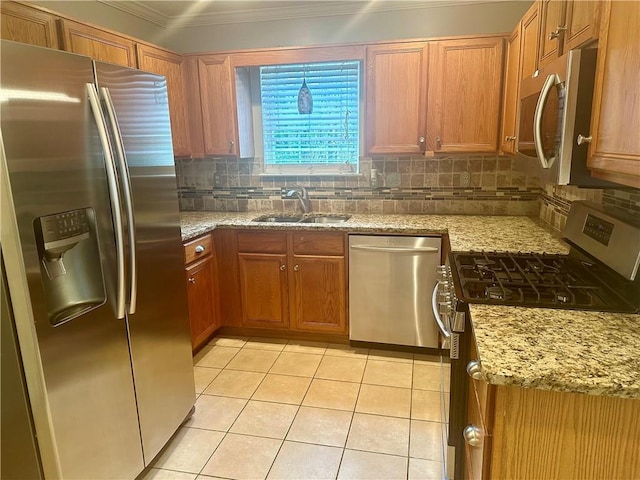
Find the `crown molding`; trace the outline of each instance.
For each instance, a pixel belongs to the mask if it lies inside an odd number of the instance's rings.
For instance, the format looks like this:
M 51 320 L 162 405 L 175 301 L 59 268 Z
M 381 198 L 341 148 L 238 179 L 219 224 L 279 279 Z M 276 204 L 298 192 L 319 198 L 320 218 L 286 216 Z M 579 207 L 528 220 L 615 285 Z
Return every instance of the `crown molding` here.
M 305 5 L 306 2 L 295 2 L 290 6 L 232 10 L 221 12 L 200 13 L 193 11 L 177 16 L 170 16 L 150 7 L 143 1 L 97 0 L 101 3 L 133 15 L 165 28 L 179 28 L 280 20 L 288 20 L 305 18 L 348 15 L 385 12 L 449 6 L 489 3 L 495 3 L 502 0 L 426 0 L 418 1 L 414 0 L 374 1 L 327 1 L 320 4 L 311 4 Z M 191 10 L 196 10 L 199 2 L 189 2 L 195 7 Z

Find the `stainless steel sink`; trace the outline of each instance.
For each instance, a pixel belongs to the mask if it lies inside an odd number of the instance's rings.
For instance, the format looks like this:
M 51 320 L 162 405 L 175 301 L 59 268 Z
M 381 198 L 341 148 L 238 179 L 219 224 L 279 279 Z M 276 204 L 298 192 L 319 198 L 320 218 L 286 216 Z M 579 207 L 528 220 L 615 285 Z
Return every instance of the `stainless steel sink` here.
M 265 215 L 252 219 L 256 222 L 277 223 L 313 223 L 317 224 L 334 223 L 341 223 L 346 221 L 352 216 L 347 215 L 317 214 L 313 214 L 305 217 L 288 215 Z
M 341 223 L 347 221 L 350 217 L 350 215 L 318 215 L 302 219 L 300 223 L 314 223 L 318 224 L 329 223 Z
M 301 221 L 303 217 L 297 216 L 283 216 L 285 215 L 280 216 L 276 215 L 267 215 L 254 218 L 253 221 L 258 222 L 281 223 L 296 223 Z

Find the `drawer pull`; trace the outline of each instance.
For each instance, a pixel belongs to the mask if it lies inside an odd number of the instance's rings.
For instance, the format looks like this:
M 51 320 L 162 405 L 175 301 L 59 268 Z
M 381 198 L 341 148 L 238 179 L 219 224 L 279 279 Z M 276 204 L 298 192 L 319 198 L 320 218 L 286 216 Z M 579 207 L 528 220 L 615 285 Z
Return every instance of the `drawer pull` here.
M 481 429 L 473 425 L 468 425 L 463 432 L 463 436 L 465 441 L 469 446 L 474 447 L 478 447 L 482 445 L 482 433 Z
M 195 248 L 195 253 L 199 254 L 204 252 L 205 251 L 205 247 L 202 245 L 197 245 Z
M 475 380 L 481 380 L 483 379 L 481 371 L 481 367 L 480 362 L 476 360 L 471 360 L 467 365 L 466 370 L 470 377 Z

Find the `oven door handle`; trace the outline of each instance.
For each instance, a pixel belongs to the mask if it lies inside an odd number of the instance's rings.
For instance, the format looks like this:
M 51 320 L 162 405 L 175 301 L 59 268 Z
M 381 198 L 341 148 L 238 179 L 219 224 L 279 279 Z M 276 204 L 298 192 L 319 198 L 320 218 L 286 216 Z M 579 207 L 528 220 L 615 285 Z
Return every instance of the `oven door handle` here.
M 441 318 L 438 310 L 437 299 L 438 287 L 440 286 L 440 282 L 438 281 L 435 286 L 432 293 L 432 308 L 436 322 L 438 328 L 447 341 L 451 336 L 451 332 L 447 330 Z
M 534 116 L 534 140 L 536 152 L 542 168 L 549 169 L 555 160 L 555 156 L 548 158 L 546 157 L 543 149 L 542 134 L 542 115 L 549 95 L 552 89 L 558 83 L 559 77 L 555 74 L 553 74 L 548 76 L 541 90 L 540 96 L 539 96 Z

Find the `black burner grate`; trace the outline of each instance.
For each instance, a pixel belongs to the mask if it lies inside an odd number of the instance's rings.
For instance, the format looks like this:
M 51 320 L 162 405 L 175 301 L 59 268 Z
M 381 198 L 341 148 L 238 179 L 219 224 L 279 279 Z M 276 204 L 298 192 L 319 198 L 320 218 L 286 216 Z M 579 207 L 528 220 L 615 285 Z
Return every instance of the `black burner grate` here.
M 459 300 L 469 303 L 483 303 L 540 307 L 612 311 L 633 311 L 633 307 L 629 305 L 612 289 L 600 281 L 579 262 L 566 255 L 559 255 L 527 253 L 491 252 L 463 252 L 451 254 L 451 264 Z

